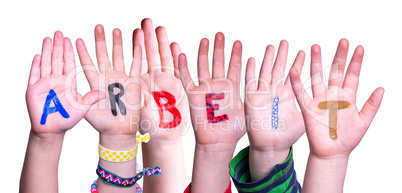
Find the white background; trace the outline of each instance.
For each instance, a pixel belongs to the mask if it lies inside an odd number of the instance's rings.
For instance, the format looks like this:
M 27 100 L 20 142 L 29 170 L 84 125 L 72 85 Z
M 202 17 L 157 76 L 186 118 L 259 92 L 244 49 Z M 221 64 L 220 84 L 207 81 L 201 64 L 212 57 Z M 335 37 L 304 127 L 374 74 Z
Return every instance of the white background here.
M 243 76 L 247 57 L 255 57 L 260 66 L 265 48 L 269 43 L 277 47 L 281 39 L 289 40 L 290 48 L 287 69 L 288 70 L 298 50 L 305 50 L 307 54 L 306 62 L 301 79 L 305 80 L 309 77 L 310 47 L 316 43 L 322 46 L 324 67 L 330 65 L 339 39 L 345 37 L 350 41 L 350 56 L 356 45 L 364 45 L 365 55 L 357 98 L 357 105 L 360 109 L 375 87 L 385 87 L 385 94 L 382 105 L 367 134 L 351 155 L 345 185 L 344 192 L 394 192 L 400 184 L 400 175 L 402 171 L 399 140 L 402 136 L 402 128 L 400 124 L 401 76 L 402 31 L 401 26 L 402 13 L 398 1 L 334 1 L 330 2 L 316 1 L 265 1 L 261 2 L 253 1 L 212 1 L 206 0 L 194 2 L 162 1 L 158 2 L 152 1 L 81 1 L 71 0 L 62 2 L 52 1 L 2 1 L 0 7 L 1 28 L 0 33 L 0 76 L 2 85 L 1 98 L 1 115 L 0 152 L 1 173 L 0 182 L 3 192 L 18 192 L 19 178 L 23 162 L 30 126 L 25 100 L 25 93 L 31 62 L 34 55 L 40 53 L 43 37 L 52 37 L 55 30 L 60 30 L 73 41 L 80 37 L 87 43 L 91 56 L 95 59 L 93 30 L 96 24 L 104 25 L 110 52 L 113 28 L 120 28 L 123 33 L 126 64 L 131 64 L 131 36 L 134 29 L 140 27 L 141 19 L 148 17 L 153 20 L 155 26 L 162 25 L 166 27 L 171 41 L 179 42 L 182 49 L 188 56 L 191 75 L 196 76 L 196 59 L 199 41 L 205 37 L 209 38 L 211 49 L 215 33 L 221 30 L 226 36 L 226 61 L 228 61 L 231 47 L 235 40 L 241 40 L 243 44 Z M 96 177 L 98 133 L 83 119 L 77 126 L 67 133 L 64 143 L 59 172 L 60 192 L 89 192 L 90 184 Z M 305 135 L 294 145 L 294 158 L 299 182 L 302 184 L 309 150 L 307 139 Z M 187 181 L 190 182 L 194 149 L 194 137 L 192 128 L 188 128 L 184 135 Z M 77 80 L 80 93 L 88 92 L 89 87 L 82 72 Z M 246 134 L 238 144 L 236 152 L 248 145 Z

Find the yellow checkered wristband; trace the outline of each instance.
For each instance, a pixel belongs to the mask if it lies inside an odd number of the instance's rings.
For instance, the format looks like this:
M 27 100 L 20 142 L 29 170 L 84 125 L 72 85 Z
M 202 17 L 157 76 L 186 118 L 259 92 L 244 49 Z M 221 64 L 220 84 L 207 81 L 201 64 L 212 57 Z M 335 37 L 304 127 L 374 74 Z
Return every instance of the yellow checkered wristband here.
M 100 158 L 106 161 L 113 162 L 117 162 L 121 163 L 133 160 L 136 157 L 137 153 L 138 145 L 143 142 L 147 143 L 150 139 L 150 135 L 147 133 L 144 135 L 137 135 L 137 142 L 136 146 L 132 149 L 128 151 L 120 151 L 110 150 L 104 147 L 99 144 L 99 154 Z

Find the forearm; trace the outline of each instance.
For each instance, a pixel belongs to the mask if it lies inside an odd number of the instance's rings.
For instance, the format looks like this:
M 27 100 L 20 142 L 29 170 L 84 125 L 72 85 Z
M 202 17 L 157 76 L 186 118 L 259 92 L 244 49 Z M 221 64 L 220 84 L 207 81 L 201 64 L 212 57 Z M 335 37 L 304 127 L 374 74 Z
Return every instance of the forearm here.
M 52 134 L 39 136 L 31 131 L 29 138 L 25 159 L 21 176 L 20 183 L 20 193 L 53 193 L 58 192 L 58 166 L 64 138 L 64 134 Z
M 330 193 L 339 193 L 343 192 L 343 187 L 346 174 L 347 167 L 348 161 L 349 156 L 341 156 L 326 158 L 319 158 L 311 154 L 310 154 L 307 165 L 306 172 L 303 185 L 303 192 L 306 193 L 315 193 L 315 192 L 319 193 L 323 192 Z
M 250 168 L 250 174 L 252 182 L 258 181 L 264 178 L 265 177 L 273 170 L 274 166 L 285 161 L 288 157 L 289 156 L 290 148 L 285 150 L 278 149 L 267 147 L 269 148 L 256 148 L 251 145 L 250 146 L 249 158 Z
M 133 149 L 136 145 L 136 137 L 129 135 L 125 136 L 113 135 L 115 136 L 104 135 L 100 134 L 100 145 L 108 149 L 118 151 L 127 151 Z M 115 162 L 106 161 L 100 158 L 99 161 L 99 165 L 103 168 L 115 174 L 124 178 L 130 178 L 136 175 L 136 158 L 129 161 L 121 163 Z M 135 192 L 135 186 L 127 188 L 118 187 L 106 184 L 102 180 L 98 180 L 98 191 L 104 193 L 113 192 L 130 193 Z
M 148 167 L 152 168 L 156 166 L 160 167 L 162 171 L 162 176 L 144 176 L 144 191 L 149 192 L 159 192 L 174 193 L 181 192 L 185 189 L 186 185 L 185 181 L 184 156 L 183 143 L 181 137 L 176 140 L 171 141 L 163 140 L 152 140 L 152 136 L 151 139 L 148 143 L 142 143 L 143 157 L 143 161 L 144 167 Z
M 230 183 L 229 167 L 229 163 L 232 159 L 236 144 L 211 144 L 209 145 L 197 144 L 195 150 L 194 162 L 193 167 L 193 172 L 191 186 L 192 193 L 205 192 L 224 192 L 228 187 Z

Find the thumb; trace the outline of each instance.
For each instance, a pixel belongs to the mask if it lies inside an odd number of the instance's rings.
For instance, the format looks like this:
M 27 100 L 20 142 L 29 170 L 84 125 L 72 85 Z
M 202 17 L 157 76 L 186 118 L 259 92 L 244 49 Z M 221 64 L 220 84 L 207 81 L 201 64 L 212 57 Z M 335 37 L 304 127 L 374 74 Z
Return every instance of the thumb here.
M 86 109 L 87 110 L 89 110 L 93 104 L 101 100 L 106 98 L 106 94 L 102 91 L 98 90 L 92 90 L 83 96 L 83 97 L 79 95 L 78 100 L 79 98 L 79 103 L 83 105 Z

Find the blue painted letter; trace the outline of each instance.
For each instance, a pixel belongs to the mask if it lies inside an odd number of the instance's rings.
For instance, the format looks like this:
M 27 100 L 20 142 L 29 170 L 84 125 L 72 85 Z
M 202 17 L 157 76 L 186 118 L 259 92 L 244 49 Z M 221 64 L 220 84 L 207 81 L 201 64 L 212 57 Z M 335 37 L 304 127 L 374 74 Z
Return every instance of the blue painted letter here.
M 69 115 L 60 102 L 54 90 L 52 88 L 49 92 L 49 93 L 46 98 L 46 103 L 45 101 L 43 112 L 40 123 L 41 125 L 45 125 L 48 115 L 53 113 L 58 112 L 65 118 L 69 118 L 70 117 Z M 54 107 L 50 107 L 50 104 L 52 100 L 54 104 Z

